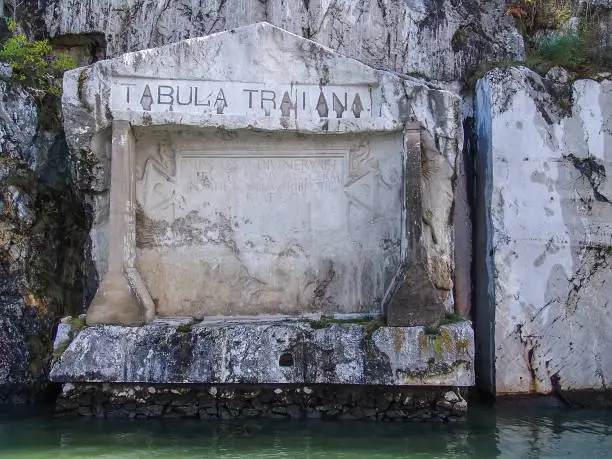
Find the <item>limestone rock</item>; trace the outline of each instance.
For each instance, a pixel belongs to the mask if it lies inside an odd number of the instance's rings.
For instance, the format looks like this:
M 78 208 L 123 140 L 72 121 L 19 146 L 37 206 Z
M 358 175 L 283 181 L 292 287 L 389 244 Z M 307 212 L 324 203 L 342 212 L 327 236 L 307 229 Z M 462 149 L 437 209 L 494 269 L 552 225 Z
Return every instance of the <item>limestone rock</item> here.
M 1 62 L 0 63 L 0 80 L 7 81 L 9 81 L 12 75 L 13 71 L 12 67 L 7 63 Z
M 16 86 L 14 87 L 5 81 L 0 81 L 0 118 L 2 122 L 0 125 L 0 147 L 2 152 L 2 156 L 28 161 L 32 155 L 32 147 L 38 121 L 36 107 L 34 101 L 26 91 Z
M 73 328 L 70 322 L 60 322 L 57 327 L 57 329 L 53 343 L 53 351 L 60 351 L 66 348 L 70 342 L 72 338 L 72 330 Z
M 570 76 L 568 71 L 561 67 L 553 67 L 546 73 L 546 78 L 558 84 L 567 84 Z
M 187 328 L 156 322 L 140 327 L 101 326 L 87 327 L 81 331 L 54 365 L 50 376 L 55 381 L 72 382 L 165 383 L 316 384 L 427 385 L 456 386 L 469 386 L 473 384 L 473 334 L 470 321 L 441 327 L 440 335 L 426 335 L 422 327 L 381 327 L 373 331 L 359 325 L 348 323 L 314 328 L 307 322 L 291 322 L 200 324 Z
M 27 377 L 28 373 L 27 368 L 29 357 L 26 345 L 26 341 L 21 330 L 19 330 L 14 322 L 9 319 L 1 319 L 0 325 L 0 403 L 18 403 L 27 398 L 27 394 L 24 394 L 24 388 L 29 381 Z
M 458 402 L 460 399 L 453 391 L 449 391 L 444 394 L 444 398 L 447 402 L 452 403 Z
M 489 337 L 490 364 L 495 363 L 494 389 L 498 394 L 598 389 L 606 389 L 612 374 L 612 342 L 609 338 L 612 278 L 612 183 L 609 178 L 612 167 L 612 81 L 577 80 L 564 100 L 556 89 L 525 67 L 491 70 L 477 85 L 475 106 L 479 139 L 478 174 L 483 179 L 478 188 L 484 199 L 479 206 L 480 217 L 476 225 L 483 230 L 479 257 L 485 262 L 477 273 L 479 318 L 490 314 L 495 324 L 493 337 L 483 328 L 482 334 Z
M 273 0 L 262 2 L 247 0 L 205 0 L 166 2 L 135 2 L 124 0 L 106 0 L 91 2 L 76 0 L 47 0 L 39 3 L 37 9 L 29 9 L 25 15 L 34 29 L 42 29 L 51 36 L 100 33 L 107 37 L 107 56 L 113 57 L 126 52 L 156 47 L 194 37 L 203 36 L 265 20 L 284 29 L 327 46 L 338 52 L 360 60 L 372 66 L 406 74 L 416 73 L 440 80 L 457 80 L 473 70 L 481 63 L 502 60 L 521 60 L 524 52 L 522 37 L 513 26 L 512 19 L 503 15 L 507 4 L 504 0 L 459 2 L 448 0 L 424 1 L 383 0 L 378 2 L 338 0 L 329 1 Z

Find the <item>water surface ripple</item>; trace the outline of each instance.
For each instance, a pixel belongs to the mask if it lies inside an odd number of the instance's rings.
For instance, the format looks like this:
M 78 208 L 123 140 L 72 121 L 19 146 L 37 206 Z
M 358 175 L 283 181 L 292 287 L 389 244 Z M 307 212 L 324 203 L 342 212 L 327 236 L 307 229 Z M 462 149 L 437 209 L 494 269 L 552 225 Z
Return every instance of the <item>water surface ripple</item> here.
M 194 458 L 242 459 L 265 458 L 317 459 L 322 458 L 354 459 L 511 458 L 575 458 L 595 459 L 612 457 L 612 414 L 604 410 L 571 410 L 563 408 L 487 407 L 477 406 L 472 408 L 467 422 L 446 424 L 418 423 L 370 423 L 351 421 L 234 421 L 216 422 L 174 419 L 156 420 L 126 420 L 75 418 L 55 418 L 46 413 L 0 412 L 0 459 L 74 459 L 106 458 L 119 459 Z

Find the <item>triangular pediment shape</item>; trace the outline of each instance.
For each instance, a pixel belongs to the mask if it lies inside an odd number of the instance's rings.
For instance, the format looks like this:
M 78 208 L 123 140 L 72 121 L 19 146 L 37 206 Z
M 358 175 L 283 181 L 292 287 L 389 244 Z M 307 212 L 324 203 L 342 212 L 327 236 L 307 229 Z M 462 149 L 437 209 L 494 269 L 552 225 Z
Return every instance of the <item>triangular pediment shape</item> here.
M 190 39 L 157 48 L 129 53 L 66 73 L 64 80 L 63 112 L 69 114 L 65 124 L 70 142 L 73 134 L 81 135 L 83 129 L 99 131 L 116 119 L 128 121 L 133 125 L 182 125 L 231 129 L 290 130 L 308 133 L 390 131 L 402 130 L 405 94 L 402 80 L 392 74 L 372 68 L 354 59 L 343 56 L 324 46 L 263 22 L 203 37 Z
M 157 48 L 128 53 L 111 60 L 113 75 L 129 76 L 134 75 L 162 78 L 179 78 L 221 81 L 280 83 L 290 82 L 327 85 L 342 84 L 364 84 L 377 85 L 379 80 L 376 70 L 354 59 L 343 56 L 326 47 L 265 22 L 262 22 L 207 36 L 189 39 Z

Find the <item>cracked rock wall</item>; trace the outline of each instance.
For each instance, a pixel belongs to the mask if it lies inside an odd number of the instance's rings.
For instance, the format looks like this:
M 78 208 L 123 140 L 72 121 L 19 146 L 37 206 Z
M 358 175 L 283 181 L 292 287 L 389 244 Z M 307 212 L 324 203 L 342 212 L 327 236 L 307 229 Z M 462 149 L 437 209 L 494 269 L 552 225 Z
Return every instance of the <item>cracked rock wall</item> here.
M 76 313 L 82 306 L 82 284 L 81 263 L 86 234 L 86 220 L 83 208 L 71 188 L 68 152 L 63 135 L 40 130 L 37 108 L 33 98 L 23 89 L 4 81 L 0 81 L 0 404 L 31 402 L 47 385 L 46 377 L 49 370 L 52 332 L 55 316 Z
M 477 85 L 475 106 L 479 144 L 478 158 L 484 180 L 479 189 L 490 202 L 484 211 L 490 211 L 490 219 L 478 222 L 490 246 L 482 255 L 485 259 L 476 278 L 486 279 L 486 270 L 490 269 L 489 285 L 478 285 L 481 292 L 488 290 L 493 302 L 494 332 L 490 352 L 495 365 L 494 390 L 497 394 L 520 393 L 545 393 L 607 388 L 612 374 L 612 344 L 610 340 L 612 283 L 612 182 L 609 177 L 612 170 L 612 80 L 578 80 L 569 87 L 541 77 L 523 67 L 491 70 Z M 478 312 L 484 314 L 491 303 L 483 296 L 479 296 Z
M 301 36 L 322 44 L 374 67 L 402 73 L 418 73 L 430 78 L 452 81 L 463 77 L 482 62 L 506 59 L 521 59 L 524 51 L 522 38 L 512 25 L 512 19 L 503 16 L 506 0 L 483 1 L 429 0 L 267 0 L 182 0 L 178 1 L 124 0 L 46 0 L 41 2 L 28 1 L 21 16 L 33 29 L 52 36 L 101 32 L 106 35 L 108 56 L 113 57 L 126 52 L 151 48 L 193 37 L 202 36 L 262 21 L 266 21 Z

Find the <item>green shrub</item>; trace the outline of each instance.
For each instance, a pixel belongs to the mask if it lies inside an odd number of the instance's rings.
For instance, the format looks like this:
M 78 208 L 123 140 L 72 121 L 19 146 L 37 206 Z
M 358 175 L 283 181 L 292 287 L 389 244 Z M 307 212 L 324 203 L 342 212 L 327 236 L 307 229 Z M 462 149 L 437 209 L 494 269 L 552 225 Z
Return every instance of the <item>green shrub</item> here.
M 76 61 L 65 54 L 54 55 L 51 47 L 47 40 L 29 41 L 25 35 L 20 33 L 15 33 L 11 38 L 7 39 L 0 50 L 0 60 L 9 63 L 13 69 L 13 80 L 23 84 L 36 97 L 41 101 L 47 93 L 56 96 L 61 95 L 62 85 L 62 76 L 65 71 L 76 67 Z
M 551 66 L 560 66 L 571 70 L 581 77 L 590 76 L 598 72 L 609 71 L 612 66 L 612 48 L 608 43 L 608 34 L 601 25 L 606 23 L 609 13 L 605 6 L 593 5 L 591 1 L 580 2 L 573 0 L 508 0 L 505 14 L 515 17 L 517 27 L 523 35 L 528 56 L 526 63 L 540 72 L 546 72 Z
M 578 32 L 553 32 L 541 37 L 537 44 L 537 51 L 541 57 L 555 65 L 559 65 L 571 68 L 574 68 L 582 64 L 586 61 L 585 48 L 584 40 L 580 37 Z

